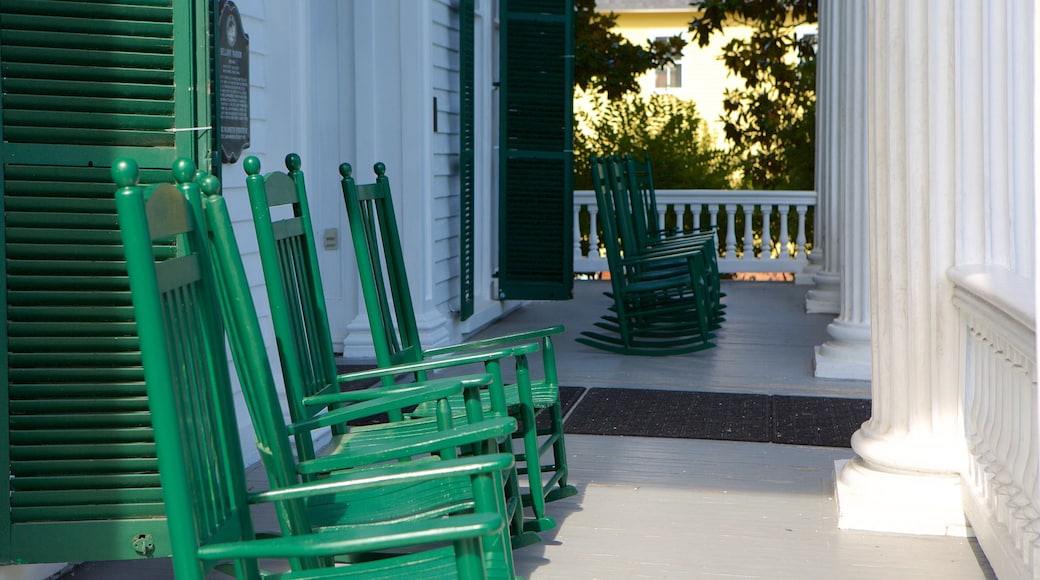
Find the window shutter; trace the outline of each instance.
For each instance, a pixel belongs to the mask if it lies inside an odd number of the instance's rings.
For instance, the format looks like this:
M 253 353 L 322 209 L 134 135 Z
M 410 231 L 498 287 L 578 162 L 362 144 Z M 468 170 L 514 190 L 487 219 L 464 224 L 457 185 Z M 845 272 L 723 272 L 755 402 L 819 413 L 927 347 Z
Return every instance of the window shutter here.
M 501 50 L 500 81 L 501 87 L 500 232 L 499 283 L 500 297 L 506 299 L 571 299 L 573 286 L 573 157 L 572 146 L 573 44 L 573 3 L 569 0 L 503 0 L 500 32 Z
M 176 156 L 188 156 L 208 167 L 209 137 L 205 131 L 171 131 L 208 124 L 209 97 L 191 89 L 207 86 L 208 62 L 200 69 L 196 27 L 204 29 L 212 14 L 210 1 L 114 0 L 105 3 L 53 0 L 3 0 L 0 10 L 2 200 L 5 208 L 3 294 L 6 309 L 4 379 L 6 396 L 0 398 L 5 438 L 0 454 L 10 473 L 0 483 L 0 496 L 9 504 L 0 509 L 0 562 L 53 562 L 167 555 L 168 543 L 149 414 L 113 198 L 115 188 L 108 170 L 116 157 L 131 156 L 141 164 L 144 181 L 170 180 L 169 169 Z
M 460 171 L 460 319 L 467 320 L 474 312 L 474 281 L 475 157 L 475 130 L 474 109 L 475 105 L 474 16 L 474 0 L 460 0 Z

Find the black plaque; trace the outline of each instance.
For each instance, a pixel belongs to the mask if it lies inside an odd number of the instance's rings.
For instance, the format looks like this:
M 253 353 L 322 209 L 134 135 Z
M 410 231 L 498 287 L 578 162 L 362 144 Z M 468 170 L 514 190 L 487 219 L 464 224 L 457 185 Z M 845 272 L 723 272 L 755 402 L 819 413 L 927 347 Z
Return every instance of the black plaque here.
M 218 36 L 219 53 L 218 68 L 219 121 L 222 158 L 224 163 L 234 163 L 249 146 L 250 139 L 249 40 L 243 29 L 240 12 L 234 2 L 227 0 L 221 0 L 219 5 L 220 9 Z

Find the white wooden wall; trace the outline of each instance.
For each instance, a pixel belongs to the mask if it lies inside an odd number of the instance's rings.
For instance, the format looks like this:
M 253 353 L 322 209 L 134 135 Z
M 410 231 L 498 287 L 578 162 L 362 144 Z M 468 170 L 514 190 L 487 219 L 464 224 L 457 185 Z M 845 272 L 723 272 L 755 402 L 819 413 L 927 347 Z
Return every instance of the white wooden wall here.
M 356 19 L 351 3 L 323 0 L 289 3 L 276 0 L 237 0 L 244 28 L 250 39 L 250 69 L 251 141 L 243 156 L 254 155 L 260 159 L 263 172 L 285 170 L 284 157 L 293 151 L 302 157 L 317 238 L 321 241 L 326 230 L 335 230 L 340 241 L 337 250 L 318 249 L 318 253 L 335 341 L 344 338 L 348 321 L 355 319 L 359 304 L 359 290 L 340 189 L 338 167 L 342 161 L 354 161 L 357 144 L 357 99 L 353 81 L 356 51 L 351 32 Z M 245 186 L 245 174 L 240 161 L 222 167 L 223 185 L 260 318 L 269 357 L 279 383 L 280 373 L 268 303 Z M 247 461 L 259 459 L 249 442 L 254 439 L 244 404 L 239 397 L 241 434 Z
M 354 75 L 344 90 L 355 92 L 354 124 L 355 175 L 360 182 L 371 178 L 371 165 L 377 161 L 385 162 L 394 196 L 420 332 L 425 346 L 458 341 L 464 334 L 482 326 L 504 313 L 504 305 L 495 299 L 491 282 L 497 259 L 497 197 L 494 101 L 496 23 L 494 0 L 477 0 L 476 9 L 477 174 L 476 179 L 476 314 L 465 324 L 458 319 L 459 299 L 459 27 L 458 0 L 397 1 L 354 0 L 353 5 L 352 39 L 345 40 L 354 50 Z M 374 359 L 367 320 L 359 303 L 356 317 L 347 322 L 343 356 L 351 360 Z
M 347 359 L 372 360 L 373 354 L 339 187 L 338 164 L 349 161 L 359 182 L 373 179 L 371 167 L 378 160 L 387 165 L 409 262 L 408 268 L 420 329 L 427 345 L 454 341 L 501 315 L 507 307 L 497 300 L 492 282 L 497 260 L 497 206 L 495 82 L 497 78 L 497 0 L 476 0 L 477 173 L 476 178 L 476 314 L 465 324 L 458 319 L 459 299 L 459 77 L 458 0 L 310 0 L 291 4 L 274 0 L 243 0 L 238 3 L 251 44 L 251 146 L 245 153 L 258 156 L 265 171 L 283 168 L 284 155 L 293 151 L 302 155 L 318 240 L 329 230 L 338 234 L 339 248 L 319 251 L 334 343 L 342 345 Z M 246 201 L 241 163 L 223 167 L 225 186 L 265 326 L 269 330 L 268 312 Z

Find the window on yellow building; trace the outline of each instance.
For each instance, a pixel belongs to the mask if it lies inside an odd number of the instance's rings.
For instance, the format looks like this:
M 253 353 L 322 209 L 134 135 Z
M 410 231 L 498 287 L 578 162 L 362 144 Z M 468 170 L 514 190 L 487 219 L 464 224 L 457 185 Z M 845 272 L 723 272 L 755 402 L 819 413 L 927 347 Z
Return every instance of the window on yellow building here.
M 675 64 L 673 65 L 667 65 L 656 70 L 656 75 L 655 88 L 680 88 L 682 85 L 681 64 Z
M 655 73 L 655 88 L 682 88 L 682 66 L 680 62 L 673 64 L 669 64 L 657 69 Z M 667 37 L 657 37 L 656 41 L 666 41 Z

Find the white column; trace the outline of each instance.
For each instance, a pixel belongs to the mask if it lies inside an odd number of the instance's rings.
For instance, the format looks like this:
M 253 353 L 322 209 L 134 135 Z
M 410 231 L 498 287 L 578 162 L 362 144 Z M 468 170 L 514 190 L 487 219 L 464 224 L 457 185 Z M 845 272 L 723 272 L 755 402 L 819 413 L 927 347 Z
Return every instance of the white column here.
M 355 71 L 359 79 L 357 91 L 357 162 L 354 166 L 354 176 L 358 183 L 374 182 L 373 164 L 379 160 L 386 164 L 402 243 L 405 253 L 418 330 L 424 346 L 446 343 L 454 337 L 453 316 L 439 309 L 435 295 L 436 275 L 434 215 L 435 211 L 433 112 L 433 61 L 431 36 L 432 8 L 425 2 L 359 0 L 353 4 L 357 13 Z M 358 316 L 347 325 L 348 333 L 344 341 L 344 358 L 363 361 L 374 354 L 363 298 L 359 293 Z M 442 102 L 438 107 L 446 111 L 450 104 Z M 382 26 L 378 23 L 396 23 L 396 26 Z
M 961 535 L 967 533 L 958 472 L 966 464 L 958 388 L 958 326 L 946 271 L 954 264 L 954 179 L 955 175 L 953 93 L 953 7 L 947 0 L 874 0 L 868 7 L 868 100 L 870 191 L 869 213 L 871 269 L 870 276 L 873 359 L 872 416 L 851 439 L 856 458 L 838 464 L 836 487 L 840 527 L 904 533 Z
M 817 203 L 814 214 L 814 244 L 805 273 L 810 273 L 814 287 L 808 291 L 806 298 L 806 310 L 810 313 L 838 314 L 840 310 L 840 296 L 839 253 L 837 245 L 839 239 L 837 191 L 835 164 L 837 160 L 835 144 L 839 129 L 838 90 L 841 77 L 835 58 L 842 40 L 837 33 L 837 12 L 843 4 L 837 0 L 820 0 L 819 5 L 818 20 L 819 24 L 819 42 L 817 62 L 817 91 L 816 106 L 817 122 L 816 145 L 816 181 Z
M 355 84 L 351 88 L 354 92 L 353 110 L 344 111 L 344 116 L 353 123 L 355 130 L 353 135 L 343 137 L 350 140 L 342 145 L 342 149 L 353 149 L 356 157 L 351 161 L 354 176 L 362 183 L 370 182 L 372 164 L 377 160 L 374 148 L 379 145 L 381 135 L 378 122 L 382 109 L 377 109 L 382 103 L 378 94 L 381 64 L 375 56 L 383 53 L 377 41 L 381 28 L 378 24 L 375 0 L 362 1 L 353 2 L 351 19 L 353 26 L 349 38 L 353 45 L 353 73 Z M 356 315 L 347 325 L 343 348 L 343 357 L 351 362 L 366 363 L 375 363 L 375 353 L 362 292 L 358 290 L 356 294 Z M 342 250 L 353 261 L 353 252 L 348 241 Z M 349 229 L 344 231 L 345 241 L 349 240 Z M 385 115 L 395 114 L 391 111 Z M 356 277 L 356 266 L 353 272 Z M 361 288 L 358 282 L 355 287 Z
M 841 235 L 837 250 L 840 275 L 840 314 L 828 327 L 829 340 L 816 348 L 814 363 L 815 375 L 819 377 L 861 380 L 871 380 L 868 221 L 867 197 L 867 89 L 866 4 L 865 0 L 844 0 L 829 6 L 831 14 L 828 20 L 840 40 L 822 48 L 832 51 L 828 58 L 835 57 L 836 66 L 828 70 L 839 80 L 838 102 L 841 115 L 837 120 L 838 132 L 830 148 L 837 153 L 829 167 L 839 191 L 837 202 Z

